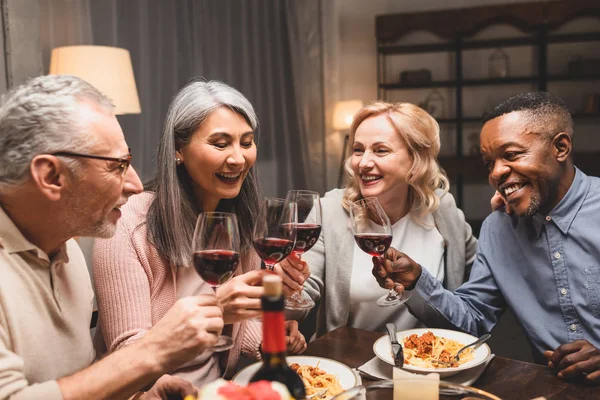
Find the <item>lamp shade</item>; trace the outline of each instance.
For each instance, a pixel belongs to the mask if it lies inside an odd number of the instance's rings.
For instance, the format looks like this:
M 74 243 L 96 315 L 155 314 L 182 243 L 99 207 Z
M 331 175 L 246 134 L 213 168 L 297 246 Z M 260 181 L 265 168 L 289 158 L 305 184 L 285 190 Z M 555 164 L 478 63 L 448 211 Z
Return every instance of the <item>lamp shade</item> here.
M 118 115 L 127 114 L 141 114 L 141 109 L 129 51 L 121 48 L 102 46 L 67 46 L 53 49 L 51 55 L 50 69 L 49 73 L 59 75 L 71 75 L 76 76 L 86 81 L 113 100 L 115 107 L 114 113 Z
M 346 101 L 337 102 L 334 108 L 333 119 L 333 128 L 336 130 L 345 130 L 350 128 L 352 124 L 354 116 L 363 106 L 363 102 L 360 100 L 352 100 Z

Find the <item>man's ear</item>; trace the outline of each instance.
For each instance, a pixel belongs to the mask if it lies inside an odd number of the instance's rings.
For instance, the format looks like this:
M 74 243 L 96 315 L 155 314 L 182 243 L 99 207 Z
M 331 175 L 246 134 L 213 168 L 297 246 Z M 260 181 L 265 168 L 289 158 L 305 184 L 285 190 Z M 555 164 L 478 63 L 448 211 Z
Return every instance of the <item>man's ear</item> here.
M 557 161 L 562 162 L 566 161 L 572 152 L 572 138 L 568 133 L 564 132 L 560 132 L 553 138 L 552 143 L 552 149 Z
M 36 155 L 31 162 L 30 167 L 31 176 L 33 181 L 42 194 L 52 201 L 58 201 L 61 197 L 63 189 L 64 190 L 67 176 L 65 175 L 66 169 L 56 156 L 48 155 Z

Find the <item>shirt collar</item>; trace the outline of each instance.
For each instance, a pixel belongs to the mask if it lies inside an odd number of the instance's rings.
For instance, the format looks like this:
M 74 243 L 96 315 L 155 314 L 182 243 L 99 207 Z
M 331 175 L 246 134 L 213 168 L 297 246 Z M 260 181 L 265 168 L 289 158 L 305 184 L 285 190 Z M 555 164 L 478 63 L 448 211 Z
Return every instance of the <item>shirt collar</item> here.
M 27 240 L 18 228 L 6 213 L 0 205 L 0 247 L 6 250 L 10 254 L 31 251 L 35 253 L 40 259 L 43 259 L 49 262 L 68 262 L 68 258 L 65 245 L 63 245 L 57 254 L 50 260 L 47 254 L 42 250 Z
M 536 237 L 539 238 L 544 222 L 549 220 L 553 222 L 563 234 L 567 234 L 574 219 L 582 205 L 586 197 L 590 187 L 590 181 L 587 175 L 575 167 L 575 177 L 569 189 L 565 195 L 553 210 L 547 216 L 536 213 L 531 220 L 536 233 Z

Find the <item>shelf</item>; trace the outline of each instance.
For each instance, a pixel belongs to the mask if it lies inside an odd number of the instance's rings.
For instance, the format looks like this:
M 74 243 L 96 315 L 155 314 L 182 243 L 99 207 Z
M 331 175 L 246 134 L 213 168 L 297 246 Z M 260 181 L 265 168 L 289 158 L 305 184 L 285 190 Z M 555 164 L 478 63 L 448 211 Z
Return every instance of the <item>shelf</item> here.
M 438 157 L 440 165 L 445 171 L 448 177 L 453 184 L 460 175 L 463 179 L 463 183 L 486 183 L 488 179 L 488 171 L 483 162 L 480 156 L 442 156 Z M 597 162 L 600 157 L 600 152 L 580 152 L 574 154 L 574 159 L 575 165 L 585 173 L 592 176 L 600 176 L 600 163 Z
M 571 115 L 574 120 L 591 120 L 600 119 L 600 113 L 590 114 L 580 113 L 576 113 Z M 469 116 L 465 117 L 462 117 L 461 120 L 464 123 L 482 123 L 483 116 Z M 458 118 L 436 118 L 436 121 L 440 124 L 454 124 L 458 122 Z
M 480 86 L 503 85 L 511 84 L 532 83 L 536 83 L 540 78 L 533 76 L 516 76 L 518 77 L 495 78 L 473 79 L 467 79 L 462 82 L 463 86 Z
M 496 78 L 466 79 L 461 82 L 463 86 L 471 87 L 480 86 L 487 86 L 504 85 L 529 83 L 534 84 L 539 81 L 539 77 L 535 76 L 514 76 L 516 77 Z M 418 89 L 421 88 L 441 88 L 458 86 L 459 82 L 455 80 L 448 80 L 446 81 L 434 81 L 423 83 L 389 83 L 379 84 L 379 88 L 387 90 Z M 548 82 L 600 80 L 600 74 L 595 74 L 591 75 L 576 76 L 570 75 L 554 75 L 547 78 Z
M 600 74 L 585 75 L 579 76 L 568 75 L 564 74 L 566 75 L 555 75 L 549 76 L 547 80 L 550 82 L 557 82 L 564 81 L 566 82 L 579 81 L 600 80 Z
M 388 90 L 393 89 L 407 89 L 430 88 L 435 88 L 452 87 L 456 86 L 456 80 L 449 80 L 447 81 L 435 81 L 420 83 L 387 83 L 379 84 L 379 88 Z
M 600 113 L 574 113 L 576 114 L 572 114 L 572 118 L 575 120 L 589 120 L 600 119 Z
M 434 52 L 445 52 L 456 51 L 459 47 L 457 41 L 450 41 L 440 43 L 426 44 L 388 45 L 378 45 L 378 52 L 381 54 L 389 55 L 412 54 Z M 539 38 L 535 36 L 528 37 L 504 38 L 463 41 L 460 45 L 460 50 L 472 50 L 487 49 L 501 47 L 516 47 L 537 45 L 539 42 Z M 592 41 L 600 41 L 600 32 L 551 35 L 547 37 L 547 42 L 553 44 Z
M 600 32 L 587 32 L 583 33 L 562 34 L 550 35 L 547 37 L 548 43 L 556 44 L 557 43 L 570 43 L 575 42 L 596 41 L 600 41 Z
M 454 87 L 460 84 L 464 86 L 485 86 L 502 85 L 528 83 L 536 83 L 540 78 L 533 76 L 522 76 L 520 77 L 492 78 L 474 79 L 466 79 L 459 83 L 457 80 L 439 81 L 434 81 L 422 83 L 387 83 L 379 84 L 379 89 L 392 90 L 412 89 L 427 88 L 433 88 Z M 582 80 L 583 78 L 579 78 L 571 80 Z
M 482 117 L 464 117 L 460 120 L 464 123 L 481 123 L 482 119 Z M 453 124 L 458 122 L 458 118 L 440 118 L 435 120 L 440 124 Z

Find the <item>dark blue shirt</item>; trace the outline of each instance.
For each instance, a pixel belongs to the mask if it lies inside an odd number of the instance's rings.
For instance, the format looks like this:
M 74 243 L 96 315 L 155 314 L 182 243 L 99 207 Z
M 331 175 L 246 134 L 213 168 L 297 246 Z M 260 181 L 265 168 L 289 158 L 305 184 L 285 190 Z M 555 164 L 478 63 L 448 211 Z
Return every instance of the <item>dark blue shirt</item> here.
M 510 307 L 528 336 L 533 347 L 536 361 L 543 362 L 542 353 L 546 350 L 554 350 L 560 345 L 579 339 L 586 339 L 600 349 L 600 178 L 588 177 L 577 168 L 574 181 L 564 197 L 549 215 L 536 214 L 531 217 L 520 218 L 508 215 L 502 210 L 494 212 L 483 222 L 476 258 L 469 280 L 452 293 L 446 290 L 424 269 L 415 288 L 413 297 L 407 303 L 415 315 L 429 326 L 452 326 L 477 336 L 491 330 L 506 307 Z

